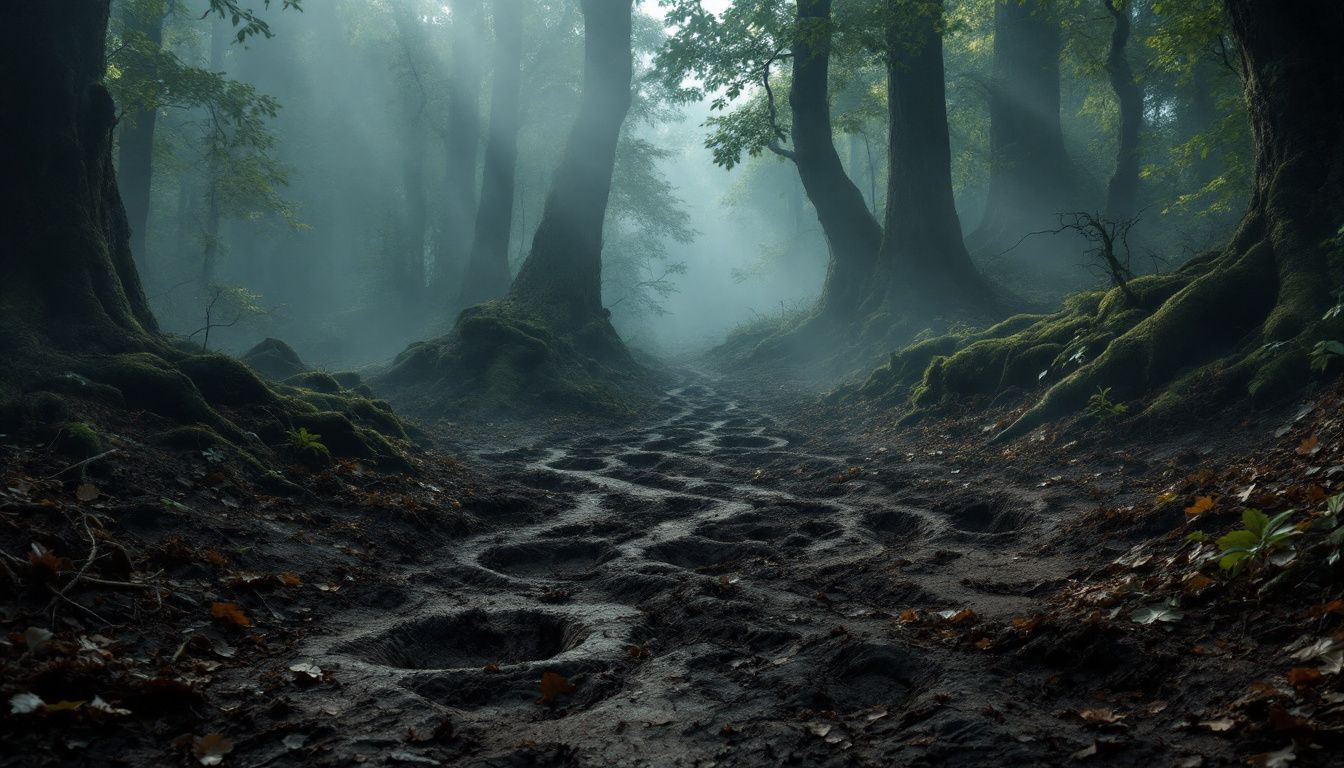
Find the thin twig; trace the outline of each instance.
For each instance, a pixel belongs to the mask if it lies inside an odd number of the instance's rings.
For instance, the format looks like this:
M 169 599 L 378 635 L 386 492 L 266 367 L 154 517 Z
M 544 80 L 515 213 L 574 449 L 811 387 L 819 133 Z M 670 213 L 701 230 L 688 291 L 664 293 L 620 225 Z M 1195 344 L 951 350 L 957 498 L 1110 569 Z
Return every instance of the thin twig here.
M 117 453 L 119 449 L 114 448 L 66 467 L 51 475 L 45 479 L 54 479 L 65 473 L 78 468 L 84 467 L 108 456 Z

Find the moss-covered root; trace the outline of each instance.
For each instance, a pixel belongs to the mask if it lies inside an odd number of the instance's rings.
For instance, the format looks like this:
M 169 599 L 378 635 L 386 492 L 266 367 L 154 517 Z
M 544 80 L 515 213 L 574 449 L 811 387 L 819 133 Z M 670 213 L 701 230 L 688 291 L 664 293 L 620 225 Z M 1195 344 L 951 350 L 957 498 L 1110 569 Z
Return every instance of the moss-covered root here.
M 1310 321 L 1305 318 L 1321 318 L 1326 308 L 1325 291 L 1315 288 L 1304 291 L 1302 275 L 1283 276 L 1268 241 L 1259 241 L 1239 253 L 1207 264 L 1199 275 L 1150 315 L 1110 342 L 1102 353 L 1050 388 L 1039 402 L 993 439 L 997 442 L 1019 437 L 1046 423 L 1078 412 L 1098 389 L 1110 389 L 1112 398 L 1123 400 L 1158 393 L 1147 413 L 1169 412 L 1185 398 L 1190 383 L 1215 377 L 1223 387 L 1241 387 L 1255 401 L 1265 401 L 1302 386 L 1309 380 L 1307 350 L 1316 337 L 1344 330 L 1339 319 Z M 1327 275 L 1318 272 L 1309 282 L 1316 286 L 1327 285 Z
M 631 357 L 605 317 L 574 327 L 557 327 L 513 302 L 493 301 L 464 310 L 449 336 L 410 346 L 373 385 L 400 405 L 432 418 L 460 410 L 514 416 L 558 411 L 613 415 L 630 414 L 633 404 L 650 389 L 645 373 Z

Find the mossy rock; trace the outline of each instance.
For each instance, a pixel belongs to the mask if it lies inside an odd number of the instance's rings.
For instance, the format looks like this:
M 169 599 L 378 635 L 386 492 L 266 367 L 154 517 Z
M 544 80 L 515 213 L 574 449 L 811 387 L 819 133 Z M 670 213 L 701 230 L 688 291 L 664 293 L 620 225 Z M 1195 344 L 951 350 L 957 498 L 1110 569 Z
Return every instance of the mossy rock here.
M 242 362 L 269 379 L 281 381 L 309 370 L 295 351 L 284 342 L 273 338 L 267 338 L 253 347 L 241 357 Z
M 285 384 L 296 387 L 308 389 L 327 394 L 339 394 L 343 388 L 340 382 L 333 376 L 325 372 L 313 371 L 306 371 L 283 380 Z
M 103 452 L 103 443 L 97 432 L 89 425 L 84 422 L 65 422 L 60 428 L 54 442 L 55 448 L 59 453 L 74 460 L 82 460 L 90 458 Z
M 208 402 L 216 405 L 233 406 L 268 404 L 276 401 L 274 394 L 252 369 L 238 360 L 221 354 L 190 356 L 178 362 L 178 366 L 194 384 Z

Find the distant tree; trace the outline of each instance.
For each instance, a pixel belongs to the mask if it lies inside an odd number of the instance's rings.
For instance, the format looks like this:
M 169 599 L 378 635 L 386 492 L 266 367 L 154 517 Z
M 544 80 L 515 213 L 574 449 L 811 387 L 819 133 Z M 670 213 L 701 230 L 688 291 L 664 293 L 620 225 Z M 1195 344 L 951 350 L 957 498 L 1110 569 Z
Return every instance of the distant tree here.
M 1113 221 L 1127 220 L 1136 213 L 1141 160 L 1140 155 L 1140 136 L 1143 126 L 1143 93 L 1128 59 L 1128 46 L 1131 34 L 1131 3 L 1127 0 L 1099 0 L 1114 21 L 1106 62 L 1106 70 L 1119 107 L 1120 116 L 1116 166 L 1107 188 L 1106 216 Z
M 477 205 L 477 174 L 480 144 L 480 102 L 483 68 L 477 52 L 479 42 L 484 36 L 483 0 L 452 0 L 447 6 L 451 12 L 449 26 L 449 67 L 447 95 L 447 122 L 441 132 L 446 158 L 446 186 L 443 195 L 437 199 L 439 220 L 432 281 L 437 305 L 444 311 L 456 303 L 460 287 L 460 271 L 465 266 L 472 243 L 472 225 Z
M 608 313 L 602 306 L 601 284 L 603 231 L 620 133 L 631 103 L 632 56 L 631 47 L 631 0 L 582 0 L 585 28 L 583 90 L 578 114 L 551 183 L 551 189 L 529 253 L 511 287 L 509 298 L 561 332 L 575 332 L 595 322 L 605 324 Z
M 510 234 L 512 227 L 519 130 L 521 73 L 523 54 L 523 0 L 495 0 L 493 18 L 495 39 L 492 73 L 491 112 L 473 240 L 459 304 L 466 307 L 487 299 L 503 296 L 508 290 L 511 277 L 508 258 Z
M 1060 24 L 1053 0 L 994 0 L 993 72 L 989 95 L 990 126 L 989 187 L 983 217 L 972 239 L 980 247 L 996 251 L 1017 241 L 1021 235 L 1053 221 L 1057 212 L 1069 208 L 1077 192 L 1076 171 L 1065 147 L 1061 121 Z

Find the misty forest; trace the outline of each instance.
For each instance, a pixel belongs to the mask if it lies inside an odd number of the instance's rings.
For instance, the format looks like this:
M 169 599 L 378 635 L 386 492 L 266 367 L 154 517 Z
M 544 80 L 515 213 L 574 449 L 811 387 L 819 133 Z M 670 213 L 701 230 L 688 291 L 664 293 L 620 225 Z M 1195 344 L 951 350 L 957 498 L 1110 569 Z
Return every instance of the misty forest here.
M 670 766 L 1340 766 L 1344 737 L 1344 9 L 1340 0 L 30 0 L 10 4 L 0 67 L 0 766 Z

